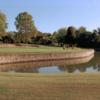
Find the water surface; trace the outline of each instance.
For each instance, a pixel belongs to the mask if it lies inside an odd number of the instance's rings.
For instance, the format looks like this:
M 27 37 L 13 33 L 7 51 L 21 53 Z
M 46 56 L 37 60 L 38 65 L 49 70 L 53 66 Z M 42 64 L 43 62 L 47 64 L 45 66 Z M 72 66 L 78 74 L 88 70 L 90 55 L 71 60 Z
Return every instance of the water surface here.
M 85 59 L 78 59 L 66 60 L 50 61 L 34 62 L 18 63 L 10 64 L 6 64 L 0 65 L 0 71 L 3 72 L 16 73 L 14 72 L 30 73 L 44 73 L 49 74 L 47 73 L 51 74 L 49 73 L 53 74 L 51 73 L 60 73 L 64 72 L 69 73 L 79 73 L 83 72 L 94 73 L 100 72 L 100 54 L 98 51 L 98 54 L 97 52 L 93 58 L 91 57 L 84 60 Z M 85 63 L 86 62 L 88 63 Z

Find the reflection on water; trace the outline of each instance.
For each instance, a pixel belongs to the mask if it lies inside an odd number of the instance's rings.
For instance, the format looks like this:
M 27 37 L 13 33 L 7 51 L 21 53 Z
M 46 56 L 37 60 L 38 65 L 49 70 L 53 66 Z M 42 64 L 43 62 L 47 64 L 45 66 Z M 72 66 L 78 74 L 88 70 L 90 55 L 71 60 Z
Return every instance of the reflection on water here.
M 92 73 L 96 72 L 100 72 L 100 53 L 96 53 L 95 57 L 93 58 L 93 56 L 90 57 L 85 59 L 84 58 L 78 59 L 66 60 L 50 61 L 34 62 L 19 63 L 9 64 L 0 65 L 0 71 L 3 72 L 8 72 L 12 73 L 17 72 L 21 72 L 25 73 L 23 72 L 32 73 L 62 73 L 60 72 L 73 73 L 88 72 Z M 91 59 L 92 57 L 93 59 Z

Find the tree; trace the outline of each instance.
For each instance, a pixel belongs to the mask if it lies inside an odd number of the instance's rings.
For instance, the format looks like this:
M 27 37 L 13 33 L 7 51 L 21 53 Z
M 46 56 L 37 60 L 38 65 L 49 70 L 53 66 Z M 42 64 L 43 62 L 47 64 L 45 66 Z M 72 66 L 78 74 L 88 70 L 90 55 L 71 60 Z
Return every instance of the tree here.
M 1 37 L 2 43 L 14 43 L 15 38 L 14 37 L 15 33 L 13 32 L 6 32 L 6 34 Z
M 32 39 L 32 43 L 35 44 L 40 44 L 40 41 L 43 36 L 42 32 L 38 31 L 35 37 L 33 35 Z
M 51 33 L 46 33 L 38 32 L 38 34 L 34 40 L 36 41 L 33 41 L 39 44 L 46 45 L 52 45 L 52 40 L 51 35 L 52 37 Z
M 71 26 L 69 27 L 68 27 L 66 35 L 66 42 L 69 46 L 73 46 L 71 45 L 75 44 L 76 32 L 76 28 L 72 26 Z
M 98 30 L 98 35 L 100 35 L 100 28 L 96 29 Z
M 91 47 L 92 44 L 93 46 L 92 41 L 92 33 L 87 31 L 88 32 L 81 33 L 77 39 L 77 45 L 80 47 Z
M 56 33 L 55 31 L 53 35 L 56 37 L 58 44 L 62 45 L 65 44 L 65 39 L 67 28 L 60 28 Z
M 86 28 L 82 26 L 78 29 L 79 33 L 79 34 L 84 33 L 86 32 Z
M 6 16 L 4 13 L 0 12 L 0 36 L 4 35 L 5 32 L 7 27 Z
M 23 35 L 24 37 L 24 41 L 22 38 L 22 41 L 25 42 L 29 40 L 29 42 L 31 38 L 36 35 L 37 31 L 37 30 L 34 23 L 32 16 L 26 12 L 21 12 L 23 13 L 18 13 L 20 14 L 16 17 L 15 26 L 16 24 L 16 29 L 17 29 L 19 34 L 24 34 L 19 36 L 22 36 L 23 39 Z

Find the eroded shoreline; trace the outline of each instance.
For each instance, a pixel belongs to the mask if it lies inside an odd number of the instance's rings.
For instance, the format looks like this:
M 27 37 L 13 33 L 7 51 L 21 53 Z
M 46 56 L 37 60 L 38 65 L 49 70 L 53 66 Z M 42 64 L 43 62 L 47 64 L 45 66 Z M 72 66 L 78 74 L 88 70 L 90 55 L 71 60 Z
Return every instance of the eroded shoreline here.
M 84 50 L 80 52 L 71 52 L 67 53 L 69 52 L 55 53 L 57 52 L 53 53 L 40 53 L 34 54 L 30 53 L 26 53 L 18 54 L 20 53 L 12 54 L 3 54 L 5 55 L 1 54 L 0 57 L 0 64 L 12 63 L 25 62 L 31 62 L 32 61 L 33 62 L 38 61 L 42 61 L 57 60 L 72 59 L 87 58 L 85 59 L 92 57 L 90 56 L 94 56 L 95 51 L 92 49 L 86 49 L 88 50 Z

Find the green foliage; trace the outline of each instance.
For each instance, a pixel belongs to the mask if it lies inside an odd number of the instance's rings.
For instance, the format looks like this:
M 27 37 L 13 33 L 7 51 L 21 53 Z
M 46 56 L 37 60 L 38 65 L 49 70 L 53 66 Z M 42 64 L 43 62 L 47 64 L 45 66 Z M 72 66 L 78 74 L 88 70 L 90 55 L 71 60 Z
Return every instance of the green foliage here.
M 19 14 L 16 18 L 15 24 L 16 26 L 17 31 L 18 29 L 18 33 L 15 39 L 17 39 L 16 41 L 26 43 L 31 42 L 31 38 L 37 34 L 37 30 L 34 23 L 32 16 L 26 12 L 23 12 L 19 13 Z M 18 39 L 19 38 L 19 41 Z
M 26 33 L 22 34 L 17 33 L 15 36 L 15 43 L 31 43 L 31 39 L 29 35 L 29 34 Z
M 85 27 L 81 26 L 78 30 L 79 33 L 82 34 L 80 33 L 85 33 L 87 31 Z
M 67 28 L 60 28 L 58 31 L 53 33 L 53 38 L 56 40 L 54 41 L 61 45 L 63 45 L 65 43 L 65 39 Z
M 31 15 L 26 12 L 23 12 L 19 13 L 20 14 L 16 17 L 15 26 L 16 24 L 16 29 L 17 29 L 19 33 L 28 33 L 35 32 L 36 31 L 36 27 L 35 27 L 33 19 Z
M 6 15 L 4 13 L 0 12 L 0 36 L 4 35 L 5 32 L 7 27 L 6 19 Z
M 45 33 L 38 31 L 36 27 L 32 16 L 27 12 L 23 12 L 19 13 L 17 17 L 16 18 L 15 23 L 17 31 L 18 32 L 6 32 L 7 25 L 6 18 L 5 14 L 1 12 L 0 13 L 0 42 L 7 43 L 29 43 L 36 44 L 49 45 L 62 46 L 66 44 L 68 44 L 69 46 L 69 44 L 73 45 L 74 44 L 80 47 L 85 47 L 96 48 L 100 48 L 100 28 L 95 29 L 93 32 L 91 32 L 87 31 L 85 27 L 83 26 L 79 27 L 81 28 L 76 29 L 75 27 L 71 26 L 67 28 L 60 28 L 57 32 L 56 30 L 53 34 L 49 33 Z
M 3 43 L 14 43 L 14 32 L 7 32 L 3 37 L 2 35 L 2 39 Z
M 83 33 L 79 34 L 79 37 L 77 39 L 77 44 L 80 46 L 85 47 L 89 46 L 87 47 L 91 46 L 89 45 L 92 39 L 91 35 L 92 37 L 92 33 L 88 32 Z M 90 38 L 91 36 L 91 40 Z
M 76 31 L 75 27 L 71 26 L 69 27 L 68 27 L 66 35 L 66 43 L 70 45 L 75 44 L 76 32 Z

